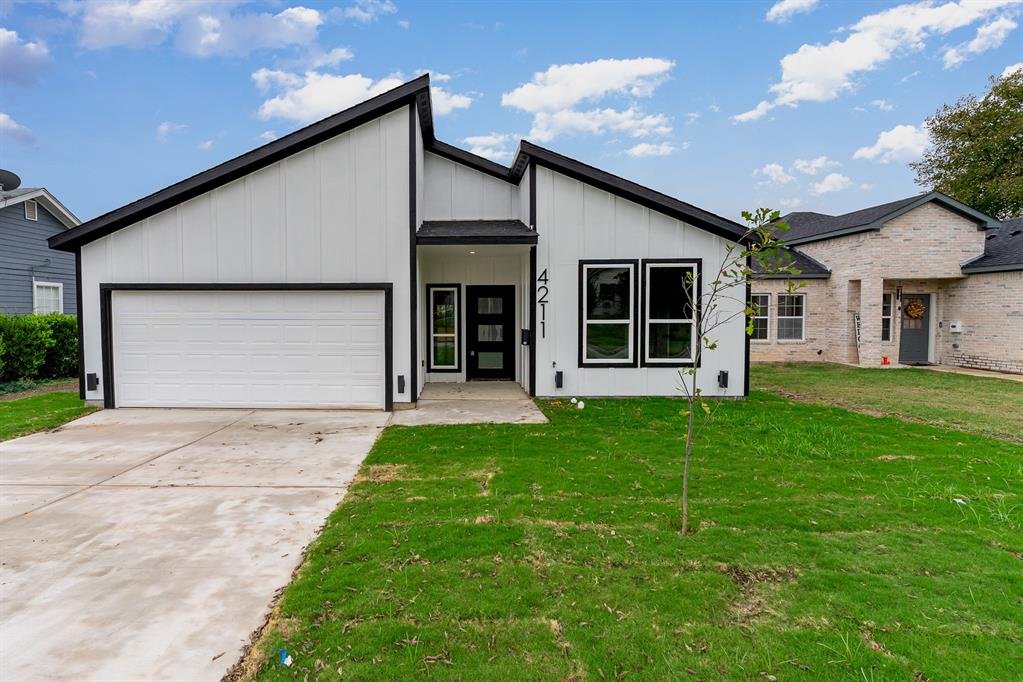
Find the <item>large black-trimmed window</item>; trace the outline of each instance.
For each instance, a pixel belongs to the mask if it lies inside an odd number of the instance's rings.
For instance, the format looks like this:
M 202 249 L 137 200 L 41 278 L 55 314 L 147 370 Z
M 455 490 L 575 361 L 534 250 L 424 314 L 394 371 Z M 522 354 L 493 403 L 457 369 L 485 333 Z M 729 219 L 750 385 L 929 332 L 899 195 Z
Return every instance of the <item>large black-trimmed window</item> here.
M 770 294 L 751 294 L 751 306 L 753 310 L 752 319 L 752 332 L 750 338 L 753 340 L 769 340 L 769 318 Z
M 801 294 L 778 294 L 776 308 L 777 340 L 804 340 L 805 304 L 805 296 Z
M 428 319 L 429 339 L 428 372 L 456 372 L 460 370 L 459 327 L 460 286 L 456 285 L 427 285 L 427 298 L 429 306 Z
M 696 318 L 698 313 L 699 263 L 691 260 L 644 260 L 643 264 L 644 272 L 643 302 L 644 322 L 643 345 L 643 363 L 647 365 L 681 365 L 693 363 L 695 352 Z
M 892 335 L 892 325 L 893 295 L 890 293 L 882 293 L 882 321 L 881 337 L 882 341 L 891 341 Z
M 636 277 L 637 263 L 633 261 L 580 261 L 580 366 L 635 366 L 636 301 Z

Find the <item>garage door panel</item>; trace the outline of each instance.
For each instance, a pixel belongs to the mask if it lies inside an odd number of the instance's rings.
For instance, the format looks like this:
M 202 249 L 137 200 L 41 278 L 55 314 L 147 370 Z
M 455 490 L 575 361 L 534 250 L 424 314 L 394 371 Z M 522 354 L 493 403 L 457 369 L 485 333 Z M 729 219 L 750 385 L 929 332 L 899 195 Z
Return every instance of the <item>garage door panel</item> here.
M 116 403 L 121 406 L 270 407 L 384 407 L 384 297 L 382 292 L 315 291 L 273 292 L 117 291 L 112 294 L 113 345 Z

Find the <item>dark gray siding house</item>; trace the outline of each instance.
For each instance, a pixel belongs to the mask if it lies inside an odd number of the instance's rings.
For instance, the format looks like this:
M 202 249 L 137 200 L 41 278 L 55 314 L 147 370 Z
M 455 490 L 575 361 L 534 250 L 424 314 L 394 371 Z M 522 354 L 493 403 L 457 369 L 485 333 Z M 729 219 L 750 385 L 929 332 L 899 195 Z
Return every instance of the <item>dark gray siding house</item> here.
M 0 313 L 29 314 L 36 312 L 62 312 L 68 314 L 77 314 L 75 254 L 48 249 L 47 239 L 76 225 L 80 222 L 43 188 L 26 188 L 0 192 Z

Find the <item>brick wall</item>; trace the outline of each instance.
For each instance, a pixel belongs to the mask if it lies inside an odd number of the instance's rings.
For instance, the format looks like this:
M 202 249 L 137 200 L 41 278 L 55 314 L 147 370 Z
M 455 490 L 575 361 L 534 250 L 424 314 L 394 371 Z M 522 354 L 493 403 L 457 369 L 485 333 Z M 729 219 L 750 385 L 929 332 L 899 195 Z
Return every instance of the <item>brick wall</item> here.
M 787 283 L 783 280 L 754 280 L 752 287 L 752 294 L 770 294 L 770 301 L 768 325 L 768 341 L 751 340 L 750 354 L 752 362 L 822 362 L 825 356 L 828 334 L 827 302 L 828 298 L 827 280 L 815 279 L 806 281 L 806 286 L 798 289 L 795 293 L 804 294 L 804 341 L 787 340 L 777 341 L 777 320 L 776 313 L 777 295 L 787 293 Z
M 964 279 L 945 286 L 942 318 L 944 322 L 939 344 L 943 362 L 960 366 L 1016 373 L 1023 373 L 1023 271 L 973 274 Z M 948 323 L 958 319 L 963 326 L 960 334 L 948 331 Z

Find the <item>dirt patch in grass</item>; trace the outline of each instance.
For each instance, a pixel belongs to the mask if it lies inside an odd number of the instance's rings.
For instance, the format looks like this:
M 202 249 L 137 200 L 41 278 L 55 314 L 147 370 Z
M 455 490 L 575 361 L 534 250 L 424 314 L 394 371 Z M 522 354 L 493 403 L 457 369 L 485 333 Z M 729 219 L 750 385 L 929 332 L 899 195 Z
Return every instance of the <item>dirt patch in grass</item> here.
M 405 467 L 399 464 L 381 464 L 379 465 L 367 465 L 363 467 L 353 481 L 353 483 L 361 483 L 365 482 L 376 483 L 385 483 L 406 479 L 401 474 Z
M 78 388 L 78 379 L 72 380 L 62 380 L 51 382 L 44 382 L 26 389 L 13 392 L 0 393 L 0 401 L 10 401 L 53 392 L 77 392 Z
M 730 605 L 732 613 L 740 623 L 747 624 L 756 620 L 765 613 L 771 612 L 767 606 L 766 593 L 777 589 L 780 583 L 796 581 L 797 573 L 791 569 L 758 568 L 752 570 L 730 564 L 721 567 L 721 571 L 727 574 L 739 590 L 740 597 Z

